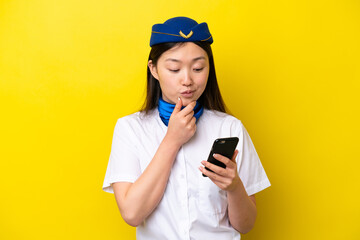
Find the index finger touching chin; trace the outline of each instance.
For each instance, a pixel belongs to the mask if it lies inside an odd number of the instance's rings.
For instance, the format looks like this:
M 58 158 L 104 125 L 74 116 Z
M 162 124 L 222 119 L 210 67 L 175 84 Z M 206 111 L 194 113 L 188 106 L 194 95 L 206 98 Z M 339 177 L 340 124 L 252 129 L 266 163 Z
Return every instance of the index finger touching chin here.
M 181 110 L 185 115 L 186 115 L 193 111 L 194 108 L 196 104 L 196 101 L 193 101 L 189 103 L 186 107 Z

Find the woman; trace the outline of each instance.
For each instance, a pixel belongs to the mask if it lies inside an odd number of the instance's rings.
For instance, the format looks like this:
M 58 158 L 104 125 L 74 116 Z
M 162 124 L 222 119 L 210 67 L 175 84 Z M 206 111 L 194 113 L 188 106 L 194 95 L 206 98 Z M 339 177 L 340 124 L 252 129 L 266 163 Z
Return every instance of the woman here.
M 102 190 L 114 193 L 118 207 L 124 220 L 129 224 L 137 227 L 137 239 L 240 239 L 240 233 L 246 233 L 253 227 L 257 213 L 255 199 L 255 193 L 267 188 L 270 184 L 246 129 L 238 119 L 225 113 L 225 107 L 218 87 L 210 44 L 213 40 L 206 23 L 199 24 L 190 18 L 178 17 L 167 20 L 162 24 L 155 24 L 152 28 L 152 33 L 150 42 L 151 50 L 148 62 L 147 96 L 142 111 L 118 119 L 115 127 L 110 157 Z M 224 137 L 236 137 L 240 139 L 232 160 L 215 153 L 214 157 L 225 164 L 226 168 L 219 167 L 206 161 L 214 139 Z

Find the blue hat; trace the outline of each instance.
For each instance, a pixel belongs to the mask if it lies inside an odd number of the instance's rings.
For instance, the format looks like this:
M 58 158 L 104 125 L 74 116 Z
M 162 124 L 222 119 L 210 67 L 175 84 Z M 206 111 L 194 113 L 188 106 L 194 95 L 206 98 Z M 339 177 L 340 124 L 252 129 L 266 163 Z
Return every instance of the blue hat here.
M 198 24 L 195 20 L 185 17 L 176 17 L 168 20 L 162 24 L 156 24 L 152 26 L 152 32 L 150 42 L 150 46 L 161 43 L 170 42 L 189 42 L 202 41 L 212 43 L 213 39 L 209 31 L 207 23 L 202 23 Z

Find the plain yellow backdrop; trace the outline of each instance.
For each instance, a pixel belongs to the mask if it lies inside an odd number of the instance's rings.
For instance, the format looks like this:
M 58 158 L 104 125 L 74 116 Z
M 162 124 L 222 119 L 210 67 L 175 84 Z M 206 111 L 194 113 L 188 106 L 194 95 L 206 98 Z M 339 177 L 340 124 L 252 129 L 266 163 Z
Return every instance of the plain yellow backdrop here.
M 360 37 L 360 2 L 355 0 L 319 1 L 308 0 L 298 1 L 275 0 L 271 1 L 224 1 L 194 0 L 172 1 L 118 1 L 114 0 L 94 1 L 77 0 L 39 1 L 1 0 L 0 5 L 0 192 L 0 239 L 135 239 L 135 229 L 126 225 L 121 218 L 113 195 L 101 190 L 110 152 L 113 130 L 117 119 L 138 110 L 143 102 L 151 26 L 176 16 L 187 16 L 208 24 L 214 39 L 213 50 L 220 89 L 231 112 L 245 124 L 273 186 L 257 194 L 258 218 L 254 229 L 241 238 L 246 240 L 331 239 L 360 239 L 359 223 L 360 219 L 359 197 L 360 183 L 359 145 Z

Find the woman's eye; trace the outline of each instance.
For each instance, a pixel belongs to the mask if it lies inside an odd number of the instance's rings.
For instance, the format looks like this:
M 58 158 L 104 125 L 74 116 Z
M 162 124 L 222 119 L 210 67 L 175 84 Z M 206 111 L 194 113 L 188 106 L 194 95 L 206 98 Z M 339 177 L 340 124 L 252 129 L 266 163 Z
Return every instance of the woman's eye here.
M 196 72 L 200 72 L 204 69 L 202 68 L 198 68 L 193 70 Z
M 180 70 L 178 69 L 169 69 L 169 71 L 174 72 L 178 72 Z

